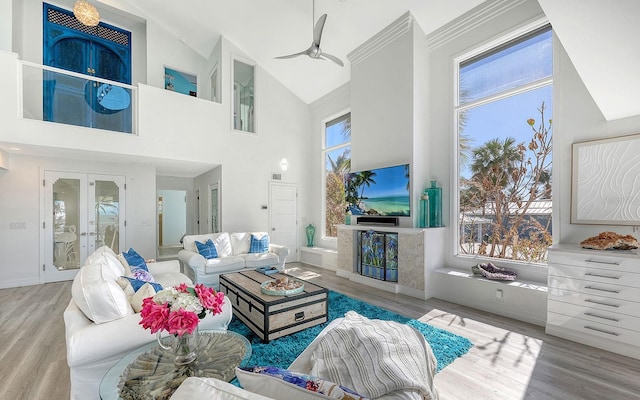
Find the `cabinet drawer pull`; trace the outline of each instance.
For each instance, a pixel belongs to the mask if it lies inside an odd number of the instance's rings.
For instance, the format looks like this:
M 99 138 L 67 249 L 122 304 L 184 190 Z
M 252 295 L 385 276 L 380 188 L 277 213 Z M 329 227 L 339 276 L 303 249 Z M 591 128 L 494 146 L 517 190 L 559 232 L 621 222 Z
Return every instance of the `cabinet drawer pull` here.
M 618 262 L 609 262 L 593 260 L 588 259 L 584 261 L 590 263 L 604 264 L 611 265 L 620 265 L 620 263 Z
M 610 293 L 613 293 L 618 294 L 621 292 L 619 291 L 620 290 L 599 288 L 591 286 L 585 286 L 585 289 L 589 289 L 599 291 Z
M 615 322 L 620 322 L 620 320 L 615 318 L 598 315 L 590 312 L 585 312 L 584 315 L 593 317 L 607 320 Z
M 584 275 L 589 276 L 602 278 L 618 280 L 620 279 L 620 276 L 611 276 L 599 274 L 591 273 L 592 272 L 588 272 Z
M 610 307 L 619 308 L 620 306 L 618 305 L 604 302 L 598 301 L 591 299 L 586 299 L 583 301 L 587 302 L 602 305 Z
M 584 326 L 585 329 L 587 329 L 610 335 L 615 336 L 620 336 L 620 334 L 618 333 L 605 330 L 589 326 Z

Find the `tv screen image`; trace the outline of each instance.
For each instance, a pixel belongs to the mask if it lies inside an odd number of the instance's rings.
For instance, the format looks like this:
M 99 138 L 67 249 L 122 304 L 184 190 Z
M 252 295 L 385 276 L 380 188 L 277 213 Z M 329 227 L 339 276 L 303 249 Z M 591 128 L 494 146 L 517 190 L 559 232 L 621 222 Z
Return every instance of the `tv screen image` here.
M 409 164 L 395 166 L 348 173 L 345 178 L 345 188 L 348 211 L 353 215 L 400 216 L 410 217 L 410 168 Z

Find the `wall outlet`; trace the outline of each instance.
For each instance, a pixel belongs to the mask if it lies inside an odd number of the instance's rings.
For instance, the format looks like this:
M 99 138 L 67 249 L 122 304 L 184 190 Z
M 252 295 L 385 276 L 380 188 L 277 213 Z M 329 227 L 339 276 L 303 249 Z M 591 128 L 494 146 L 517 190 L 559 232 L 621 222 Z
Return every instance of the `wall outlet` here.
M 503 295 L 504 295 L 502 290 L 498 289 L 499 290 L 496 290 L 495 296 L 498 302 L 499 301 L 503 301 Z
M 27 225 L 26 222 L 10 222 L 9 225 L 9 229 L 27 229 Z

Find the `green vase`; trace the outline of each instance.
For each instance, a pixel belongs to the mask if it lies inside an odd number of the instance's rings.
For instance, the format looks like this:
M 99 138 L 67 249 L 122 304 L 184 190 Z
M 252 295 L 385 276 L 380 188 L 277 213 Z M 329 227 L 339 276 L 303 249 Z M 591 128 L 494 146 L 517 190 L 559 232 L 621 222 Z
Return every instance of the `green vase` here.
M 441 202 L 442 196 L 442 188 L 438 186 L 437 181 L 433 180 L 435 181 L 431 181 L 431 186 L 425 190 L 425 193 L 428 197 L 428 216 L 427 218 L 428 222 L 426 226 L 431 227 L 442 227 L 442 206 Z
M 306 228 L 307 245 L 308 247 L 312 247 L 314 246 L 313 241 L 314 243 L 315 227 L 312 225 L 314 224 L 309 224 Z

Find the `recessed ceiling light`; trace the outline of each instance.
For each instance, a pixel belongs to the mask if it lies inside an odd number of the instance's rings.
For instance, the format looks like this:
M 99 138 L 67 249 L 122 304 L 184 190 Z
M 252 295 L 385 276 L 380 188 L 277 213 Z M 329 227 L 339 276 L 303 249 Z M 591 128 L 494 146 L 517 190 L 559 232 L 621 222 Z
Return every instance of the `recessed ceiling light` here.
M 9 147 L 9 150 L 14 151 L 21 151 L 22 149 L 18 147 Z

